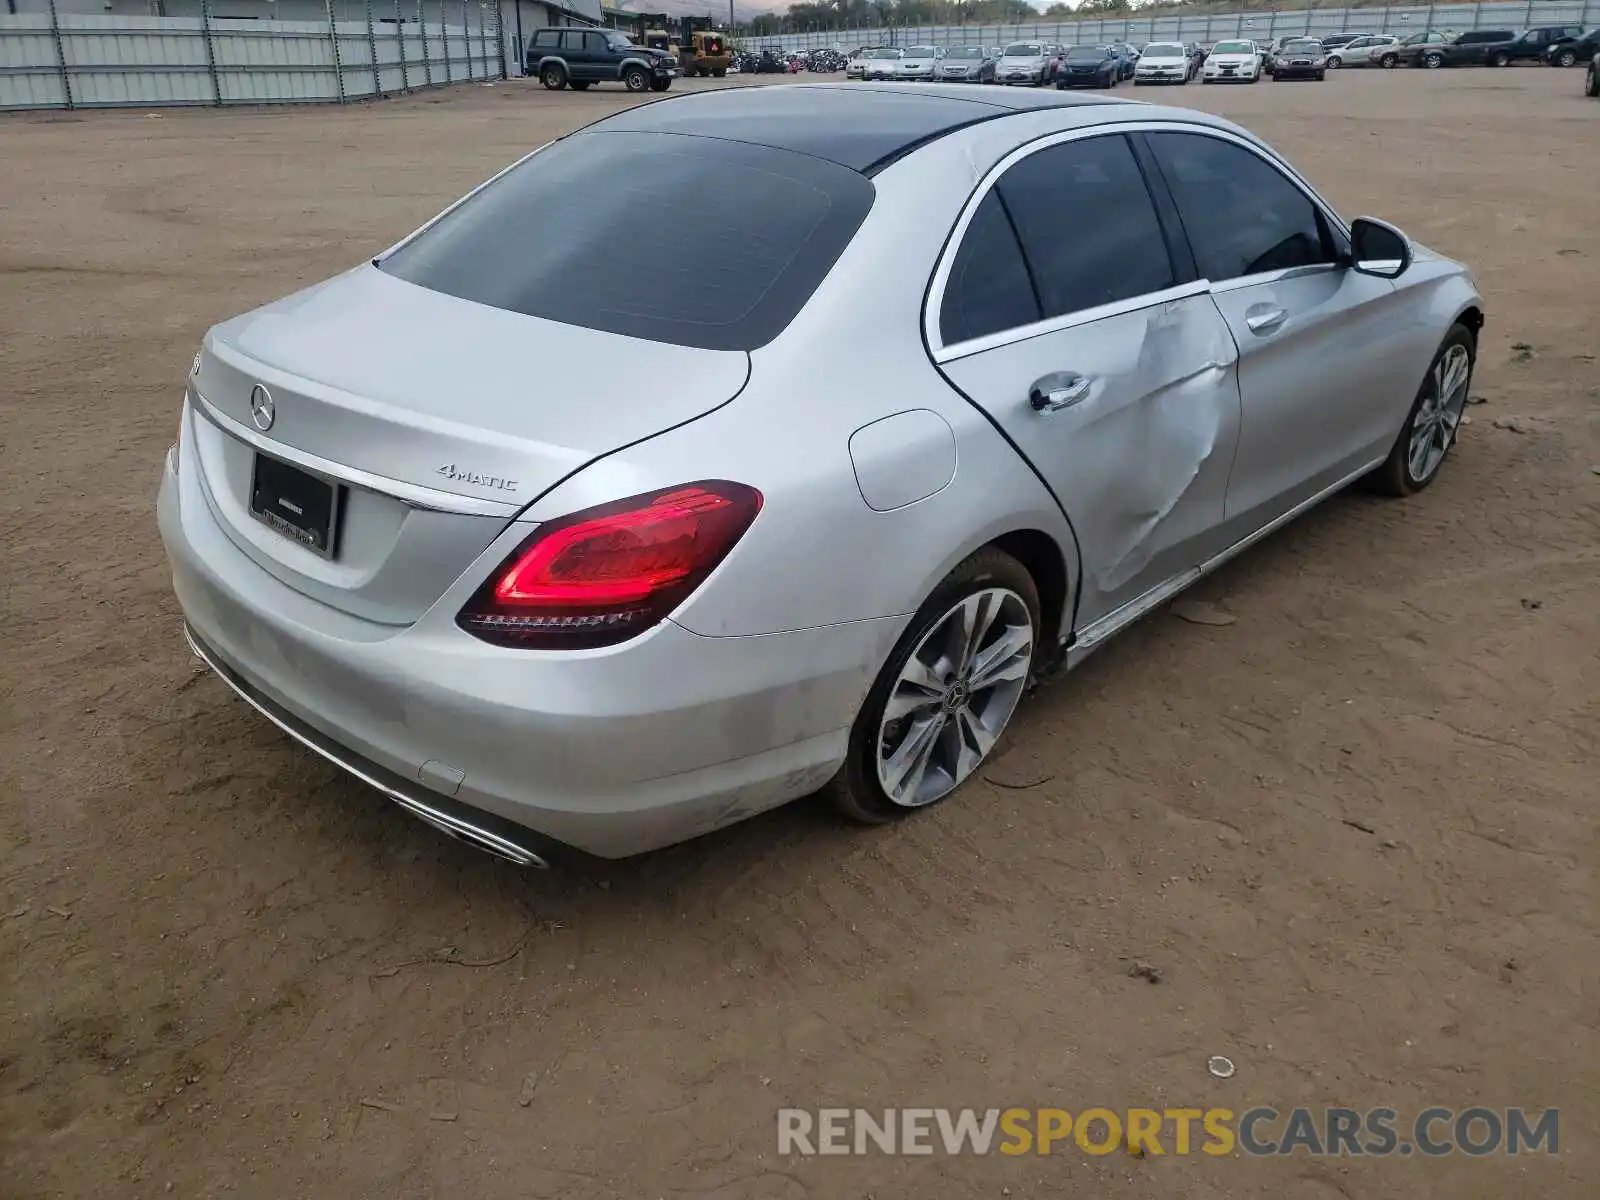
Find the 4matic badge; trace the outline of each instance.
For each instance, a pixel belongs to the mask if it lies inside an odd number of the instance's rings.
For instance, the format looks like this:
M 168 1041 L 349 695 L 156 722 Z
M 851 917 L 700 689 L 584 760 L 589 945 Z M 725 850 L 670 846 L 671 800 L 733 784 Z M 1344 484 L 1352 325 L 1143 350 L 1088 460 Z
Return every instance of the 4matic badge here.
M 436 472 L 451 481 L 497 490 L 515 491 L 518 485 L 516 480 L 507 478 L 460 470 L 455 464 L 451 463 L 436 468 Z

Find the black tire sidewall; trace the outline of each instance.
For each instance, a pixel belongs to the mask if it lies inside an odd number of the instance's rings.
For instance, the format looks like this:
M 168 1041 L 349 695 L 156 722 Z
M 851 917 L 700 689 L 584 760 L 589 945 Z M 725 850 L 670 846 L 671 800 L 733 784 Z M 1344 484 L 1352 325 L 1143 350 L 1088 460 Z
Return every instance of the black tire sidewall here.
M 623 83 L 627 90 L 634 93 L 648 92 L 650 84 L 649 75 L 641 68 L 633 67 L 623 72 Z M 635 80 L 642 80 L 642 84 L 635 86 Z
M 540 71 L 540 81 L 548 90 L 559 90 L 567 84 L 567 72 L 558 65 L 552 65 L 544 68 Z
M 849 792 L 849 802 L 840 805 L 859 819 L 881 822 L 896 820 L 941 804 L 961 790 L 960 786 L 933 803 L 914 808 L 896 805 L 884 794 L 877 778 L 877 741 L 885 707 L 896 680 L 913 650 L 960 599 L 984 588 L 999 586 L 1015 591 L 1026 604 L 1035 630 L 1030 677 L 1040 661 L 1042 628 L 1041 611 L 1036 584 L 1021 562 L 990 546 L 973 554 L 951 571 L 913 616 L 880 670 L 859 711 L 851 731 L 846 758 L 832 787 Z

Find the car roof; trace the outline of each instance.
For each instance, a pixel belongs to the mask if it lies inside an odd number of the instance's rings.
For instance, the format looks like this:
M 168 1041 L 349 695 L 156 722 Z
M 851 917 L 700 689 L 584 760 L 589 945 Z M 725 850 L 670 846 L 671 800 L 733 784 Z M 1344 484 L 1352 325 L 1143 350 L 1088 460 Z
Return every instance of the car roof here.
M 1091 124 L 1094 110 L 1129 105 L 1131 101 L 1038 89 L 988 89 L 976 96 L 970 85 L 922 83 L 906 87 L 891 84 L 825 83 L 717 90 L 693 93 L 628 109 L 588 127 L 594 131 L 662 133 L 718 138 L 805 153 L 868 174 L 931 140 L 968 125 L 1021 112 L 1045 109 L 1081 110 Z

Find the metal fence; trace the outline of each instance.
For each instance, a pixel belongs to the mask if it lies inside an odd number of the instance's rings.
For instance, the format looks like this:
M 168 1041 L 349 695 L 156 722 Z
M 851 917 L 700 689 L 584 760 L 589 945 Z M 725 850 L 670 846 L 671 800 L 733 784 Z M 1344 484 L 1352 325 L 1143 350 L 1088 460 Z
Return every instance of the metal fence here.
M 230 20 L 213 17 L 206 2 L 199 18 L 106 16 L 60 13 L 52 0 L 48 12 L 0 16 L 0 110 L 341 102 L 384 96 L 465 81 L 501 79 L 507 75 L 498 5 L 430 0 L 425 9 L 422 0 L 366 0 L 359 5 L 327 3 L 323 21 Z M 353 10 L 359 19 L 342 19 Z
M 1600 23 L 1600 0 L 1502 0 L 1498 2 L 1354 8 L 1310 8 L 1281 11 L 1198 14 L 1173 13 L 997 25 L 878 26 L 843 30 L 819 30 L 751 40 L 755 45 L 788 51 L 815 48 L 837 48 L 847 52 L 861 46 L 966 45 L 998 46 L 1017 40 L 1038 40 L 1066 44 L 1170 40 L 1208 43 L 1219 39 L 1240 37 L 1265 39 L 1294 34 L 1326 36 L 1341 32 L 1408 34 L 1432 28 L 1460 33 L 1475 29 L 1520 28 L 1550 24 L 1577 24 L 1589 29 Z

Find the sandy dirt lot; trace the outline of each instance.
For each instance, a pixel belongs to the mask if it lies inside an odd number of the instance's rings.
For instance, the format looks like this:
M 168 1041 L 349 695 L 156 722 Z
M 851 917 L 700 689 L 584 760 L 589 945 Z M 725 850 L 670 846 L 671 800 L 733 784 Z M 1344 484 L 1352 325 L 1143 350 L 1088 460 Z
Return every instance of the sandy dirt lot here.
M 0 1152 L 6 1196 L 760 1198 L 1117 1196 L 1135 1198 L 1589 1197 L 1600 1174 L 1600 903 L 1595 884 L 1600 724 L 1600 350 L 1594 153 L 1600 105 L 1582 100 L 1578 72 L 1341 73 L 1321 85 L 1186 90 L 1183 101 L 1228 113 L 1284 148 L 1347 215 L 1378 214 L 1475 267 L 1490 310 L 1469 428 L 1438 485 L 1408 503 L 1341 497 L 1208 580 L 1200 594 L 1238 617 L 1223 629 L 1157 616 L 1032 701 L 1001 758 L 959 800 L 892 829 L 855 830 L 809 803 L 646 859 L 560 874 L 523 873 L 448 841 L 299 750 L 201 670 L 182 646 L 151 506 L 190 356 L 207 326 L 380 250 L 523 150 L 628 101 L 510 84 L 339 110 L 80 114 L 0 120 L 0 578 Z M 1338 1160 L 1183 1157 L 778 1158 L 778 1106 L 1396 1106 L 1562 1107 L 1559 1157 Z M 1236 1061 L 1231 1080 L 1207 1074 L 1210 1054 Z M 1129 975 L 1135 959 L 1159 968 L 1157 985 Z

